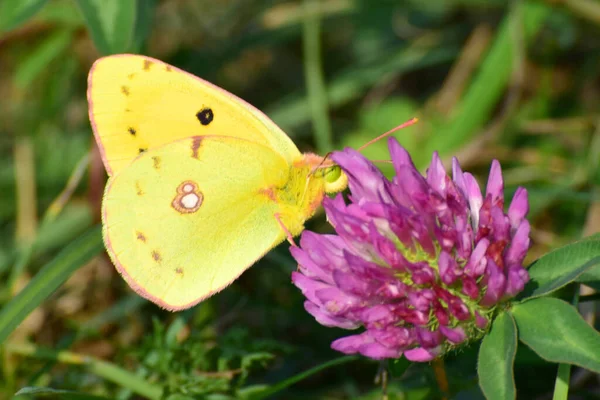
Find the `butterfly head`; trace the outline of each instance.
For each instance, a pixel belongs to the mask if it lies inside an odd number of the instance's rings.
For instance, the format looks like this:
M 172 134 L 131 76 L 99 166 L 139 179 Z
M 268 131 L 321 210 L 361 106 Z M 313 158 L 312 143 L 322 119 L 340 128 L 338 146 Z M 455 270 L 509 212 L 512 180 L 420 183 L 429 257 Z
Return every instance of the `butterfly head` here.
M 334 165 L 318 168 L 316 172 L 318 174 L 322 174 L 325 182 L 325 193 L 335 193 L 339 192 L 343 190 L 347 187 L 348 183 L 348 178 L 339 165 L 333 164 Z
M 345 189 L 348 184 L 348 176 L 342 171 L 341 167 L 328 158 L 329 154 L 323 157 L 313 154 L 304 154 L 304 160 L 311 168 L 309 175 L 309 179 L 312 177 L 318 178 L 323 180 L 325 186 L 324 188 L 326 193 L 330 194 L 339 192 Z

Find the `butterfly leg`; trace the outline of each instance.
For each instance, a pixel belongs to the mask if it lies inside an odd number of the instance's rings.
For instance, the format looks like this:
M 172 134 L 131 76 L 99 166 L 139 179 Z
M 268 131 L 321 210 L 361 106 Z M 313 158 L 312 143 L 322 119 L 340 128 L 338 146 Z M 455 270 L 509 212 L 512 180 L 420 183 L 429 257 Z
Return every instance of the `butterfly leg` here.
M 286 227 L 281 220 L 280 215 L 279 213 L 275 213 L 274 216 L 277 221 L 286 235 L 287 239 L 287 240 L 292 246 L 297 247 L 297 246 L 293 238 L 293 236 Z

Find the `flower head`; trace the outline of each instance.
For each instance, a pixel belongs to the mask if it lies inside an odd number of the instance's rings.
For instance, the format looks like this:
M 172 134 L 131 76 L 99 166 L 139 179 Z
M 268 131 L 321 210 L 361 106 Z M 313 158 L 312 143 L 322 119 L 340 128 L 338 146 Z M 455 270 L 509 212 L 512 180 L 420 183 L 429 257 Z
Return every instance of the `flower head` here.
M 436 152 L 424 178 L 417 170 L 408 153 L 394 138 L 389 138 L 389 148 L 396 175 L 390 182 L 375 166 L 355 150 L 347 149 L 333 154 L 333 159 L 349 177 L 349 203 L 341 195 L 324 201 L 325 212 L 338 234 L 327 235 L 304 231 L 299 246 L 290 250 L 300 266 L 292 276 L 293 283 L 306 295 L 305 308 L 322 325 L 350 329 L 365 328 L 362 333 L 338 339 L 332 343 L 332 348 L 345 353 L 358 353 L 376 359 L 405 357 L 413 361 L 428 361 L 465 342 L 483 336 L 498 304 L 509 299 L 522 290 L 529 277 L 522 264 L 529 246 L 529 224 L 525 217 L 528 211 L 527 191 L 523 188 L 518 188 L 506 214 L 504 210 L 503 183 L 499 161 L 493 160 L 485 195 L 472 175 L 462 171 L 456 159 L 452 163 L 452 180 L 446 173 Z

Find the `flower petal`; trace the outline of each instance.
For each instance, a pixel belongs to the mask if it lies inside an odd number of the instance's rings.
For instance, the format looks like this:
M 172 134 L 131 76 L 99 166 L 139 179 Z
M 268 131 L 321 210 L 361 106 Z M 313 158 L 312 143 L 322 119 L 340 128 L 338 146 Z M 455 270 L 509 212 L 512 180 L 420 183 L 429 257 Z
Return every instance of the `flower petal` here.
M 363 309 L 360 314 L 360 317 L 366 327 L 371 327 L 382 328 L 389 325 L 395 321 L 396 315 L 394 314 L 395 308 L 393 305 L 387 304 L 377 304 L 370 307 Z
M 336 286 L 344 292 L 357 296 L 368 296 L 375 291 L 378 285 L 370 280 L 364 279 L 356 274 L 347 271 L 335 270 L 333 273 L 333 278 Z
M 424 312 L 428 312 L 430 310 L 434 300 L 436 296 L 433 290 L 428 288 L 424 289 L 414 289 L 408 293 L 408 298 L 410 303 L 416 310 Z
M 409 361 L 420 362 L 428 362 L 436 358 L 441 352 L 441 348 L 429 349 L 428 350 L 421 348 L 418 348 L 404 351 L 404 355 Z
M 462 343 L 467 339 L 466 334 L 462 328 L 460 327 L 451 328 L 446 326 L 440 326 L 440 331 L 451 343 L 456 344 Z
M 338 316 L 342 315 L 349 310 L 360 305 L 360 298 L 344 292 L 338 288 L 333 286 L 329 286 L 315 290 L 314 295 L 318 300 L 316 303 L 321 305 L 321 308 L 326 310 L 332 314 Z
M 441 279 L 446 285 L 450 285 L 455 282 L 458 277 L 462 274 L 462 272 L 457 263 L 455 259 L 446 251 L 441 251 L 438 261 L 439 273 Z
M 528 196 L 527 189 L 520 187 L 516 190 L 508 210 L 508 217 L 512 228 L 515 229 L 517 228 L 528 213 L 529 209 Z
M 316 296 L 315 292 L 324 288 L 333 287 L 329 284 L 311 278 L 301 273 L 294 271 L 292 274 L 292 283 L 301 290 L 304 296 L 309 300 L 320 306 L 324 305 L 323 304 L 320 299 Z
M 493 160 L 491 166 L 486 189 L 486 197 L 491 196 L 493 206 L 494 205 L 503 205 L 503 192 L 504 188 L 501 167 L 500 163 L 496 160 Z
M 416 169 L 408 152 L 399 143 L 396 138 L 390 137 L 388 140 L 388 146 L 392 161 L 397 173 L 398 173 L 398 169 L 406 166 L 413 169 Z
M 352 194 L 353 201 L 357 203 L 364 200 L 373 201 L 389 202 L 391 200 L 390 195 L 387 189 L 387 181 L 379 169 L 376 167 L 360 153 L 350 148 L 347 148 L 342 151 L 337 151 L 333 153 L 332 158 L 345 172 L 348 177 L 349 182 L 348 184 Z
M 530 277 L 526 269 L 520 266 L 516 266 L 509 269 L 508 274 L 507 283 L 505 293 L 503 300 L 514 296 L 523 290 L 526 283 L 529 281 Z
M 400 357 L 402 354 L 402 352 L 396 349 L 391 349 L 384 346 L 376 342 L 368 343 L 361 345 L 359 349 L 360 354 L 373 359 L 378 360 L 382 359 L 391 358 L 395 359 Z
M 479 185 L 475 179 L 472 175 L 468 173 L 464 173 L 463 175 L 465 183 L 466 192 L 466 196 L 468 200 L 471 213 L 471 222 L 474 230 L 479 226 L 479 214 L 483 201 Z
M 458 160 L 454 156 L 452 159 L 452 176 L 453 181 L 458 189 L 462 193 L 463 197 L 468 198 L 468 194 L 466 184 L 464 177 L 464 174 L 461 168 Z
M 378 342 L 382 345 L 388 348 L 399 349 L 405 349 L 415 344 L 415 340 L 414 336 L 409 329 L 402 327 L 387 326 L 383 329 L 373 329 L 369 331 L 370 335 Z
M 486 286 L 485 294 L 479 303 L 484 306 L 491 306 L 497 303 L 504 293 L 506 286 L 506 278 L 502 271 L 494 261 L 488 258 L 488 263 L 483 281 L 482 281 Z
M 469 259 L 464 269 L 465 274 L 472 277 L 476 278 L 482 275 L 485 271 L 487 263 L 486 253 L 490 243 L 487 239 L 483 239 L 478 242 Z
M 427 181 L 431 188 L 435 191 L 440 195 L 444 197 L 446 196 L 446 191 L 447 185 L 449 178 L 448 178 L 444 167 L 441 161 L 437 152 L 434 152 L 432 158 L 431 164 L 427 170 Z
M 331 327 L 336 327 L 344 329 L 355 329 L 361 326 L 359 322 L 350 320 L 342 317 L 336 317 L 323 310 L 318 306 L 314 303 L 309 301 L 305 301 L 304 304 L 305 310 L 315 318 L 317 322 L 324 326 Z
M 372 340 L 365 331 L 362 333 L 357 335 L 353 335 L 340 338 L 331 343 L 331 348 L 346 354 L 354 354 L 359 352 L 359 348 L 364 344 Z
M 529 236 L 530 230 L 530 225 L 527 220 L 523 220 L 517 229 L 512 240 L 508 249 L 505 255 L 505 260 L 506 264 L 511 265 L 521 264 L 523 261 L 529 248 L 530 242 Z

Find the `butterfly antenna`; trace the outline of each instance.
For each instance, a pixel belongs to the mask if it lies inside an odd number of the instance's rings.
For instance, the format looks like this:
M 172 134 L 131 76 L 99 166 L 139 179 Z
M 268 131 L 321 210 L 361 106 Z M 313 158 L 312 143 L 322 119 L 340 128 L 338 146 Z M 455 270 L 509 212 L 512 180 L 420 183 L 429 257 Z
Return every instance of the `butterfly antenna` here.
M 309 172 L 308 177 L 309 178 L 320 168 L 329 157 L 330 156 L 334 153 L 331 152 L 328 152 L 322 159 L 320 163 Z
M 322 166 L 327 159 L 332 153 L 333 152 L 328 152 L 322 159 L 318 165 L 316 166 L 308 173 L 305 186 L 305 190 L 304 190 L 301 201 L 303 201 L 304 197 L 307 192 L 310 181 L 310 180 L 316 171 L 317 170 Z
M 378 163 L 393 164 L 392 160 L 369 160 L 374 163 Z
M 418 118 L 412 118 L 406 122 L 394 128 L 375 138 L 366 143 L 358 148 L 358 151 L 362 151 L 363 149 L 376 142 L 388 136 L 401 129 L 405 128 L 414 124 L 418 122 Z

